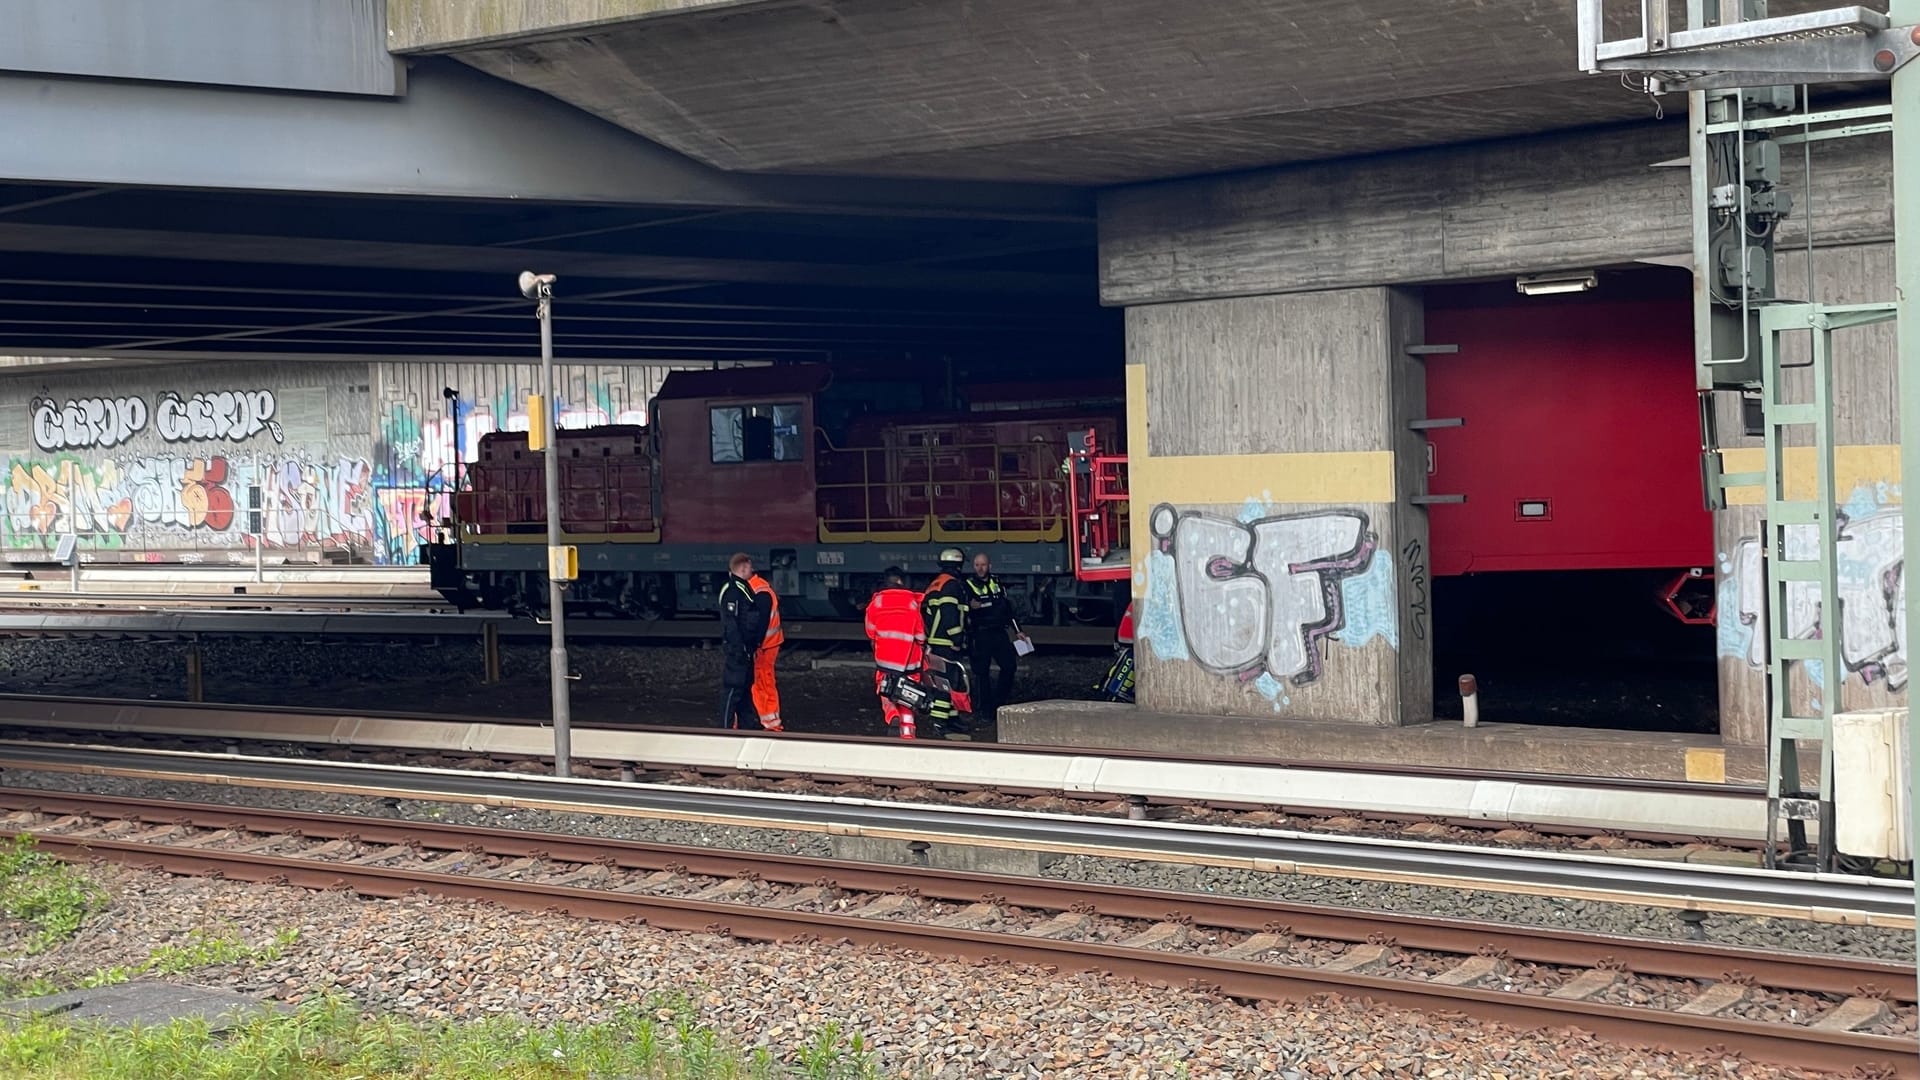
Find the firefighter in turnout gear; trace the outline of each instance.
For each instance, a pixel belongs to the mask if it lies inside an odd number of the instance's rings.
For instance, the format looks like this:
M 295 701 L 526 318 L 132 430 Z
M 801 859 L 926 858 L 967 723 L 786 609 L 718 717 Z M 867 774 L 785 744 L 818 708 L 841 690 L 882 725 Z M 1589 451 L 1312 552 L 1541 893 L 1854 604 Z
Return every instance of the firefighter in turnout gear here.
M 924 592 L 920 607 L 924 623 L 926 651 L 942 663 L 953 690 L 936 696 L 929 709 L 929 715 L 936 729 L 946 728 L 954 733 L 965 734 L 966 725 L 958 716 L 970 711 L 964 664 L 966 637 L 967 591 L 959 579 L 965 559 L 964 552 L 950 547 L 939 553 L 940 573 Z
M 1096 690 L 1108 701 L 1134 703 L 1134 646 L 1135 636 L 1134 607 L 1131 601 L 1121 619 L 1115 637 L 1115 658 Z
M 890 567 L 885 571 L 882 587 L 873 594 L 865 610 L 865 629 L 874 649 L 876 691 L 887 727 L 899 727 L 899 736 L 904 739 L 917 739 L 917 722 L 914 710 L 894 698 L 916 696 L 911 687 L 901 688 L 902 682 L 925 688 L 923 677 L 925 638 L 920 606 L 921 596 L 906 587 L 904 571 L 897 567 Z
M 1010 699 L 1018 663 L 1018 654 L 1009 631 L 1022 640 L 1027 640 L 1013 616 L 1011 599 L 993 575 L 989 556 L 982 552 L 975 555 L 972 562 L 973 574 L 964 581 L 967 599 L 966 630 L 976 713 L 994 721 L 999 707 Z M 993 680 L 992 666 L 998 664 L 998 683 Z
M 763 635 L 755 654 L 751 697 L 762 728 L 769 731 L 784 731 L 775 676 L 775 663 L 784 641 L 777 595 L 765 579 L 756 572 L 747 580 L 756 602 L 764 612 L 766 620 Z
M 719 724 L 722 728 L 752 728 L 760 726 L 752 706 L 755 656 L 766 636 L 771 608 L 749 583 L 754 571 L 752 558 L 743 552 L 730 558 L 728 578 L 720 590 L 718 605 L 721 624 L 723 657 L 722 696 Z

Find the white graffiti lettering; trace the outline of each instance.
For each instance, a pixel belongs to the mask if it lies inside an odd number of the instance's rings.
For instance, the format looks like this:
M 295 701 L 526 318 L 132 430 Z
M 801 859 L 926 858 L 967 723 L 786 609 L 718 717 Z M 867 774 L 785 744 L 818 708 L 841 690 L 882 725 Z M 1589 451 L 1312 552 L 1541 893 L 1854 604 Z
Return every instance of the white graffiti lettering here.
M 1245 523 L 1163 505 L 1154 509 L 1149 523 L 1158 548 L 1172 558 L 1180 619 L 1190 656 L 1204 668 L 1248 682 L 1267 674 L 1304 686 L 1322 675 L 1321 640 L 1343 627 L 1341 579 L 1363 572 L 1372 560 L 1376 542 L 1365 513 L 1350 510 L 1274 516 Z
M 1900 511 L 1896 507 L 1840 522 L 1837 549 L 1839 631 L 1843 665 L 1868 683 L 1882 678 L 1891 690 L 1902 690 L 1908 681 L 1903 538 Z M 1768 640 L 1760 618 L 1766 592 L 1759 539 L 1742 539 L 1730 556 L 1728 571 L 1735 604 L 1723 604 L 1719 614 L 1721 655 L 1743 657 L 1750 666 L 1765 667 Z M 1789 637 L 1804 640 L 1820 639 L 1826 628 L 1819 587 L 1810 582 L 1788 582 L 1785 591 L 1784 627 Z M 1817 558 L 1817 526 L 1790 526 L 1786 531 L 1786 559 L 1791 561 Z
M 52 400 L 40 399 L 31 405 L 31 425 L 36 446 L 44 451 L 112 447 L 124 443 L 146 428 L 150 416 L 146 403 L 138 397 L 96 398 L 68 400 L 63 407 Z
M 273 419 L 278 404 L 271 390 L 205 392 L 183 399 L 177 393 L 169 391 L 159 396 L 156 409 L 156 427 L 161 437 L 169 442 L 225 440 L 239 443 L 266 431 L 277 444 L 284 441 L 283 427 Z

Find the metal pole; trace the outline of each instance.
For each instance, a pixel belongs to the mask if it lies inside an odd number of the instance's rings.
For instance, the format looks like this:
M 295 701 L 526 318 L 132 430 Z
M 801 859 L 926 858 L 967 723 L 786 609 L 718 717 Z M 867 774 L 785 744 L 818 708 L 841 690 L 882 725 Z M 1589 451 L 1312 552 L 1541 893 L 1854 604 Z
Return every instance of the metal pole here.
M 1920 61 L 1901 65 L 1892 80 L 1893 201 L 1897 353 L 1902 485 L 1920 480 Z M 1920 777 L 1913 755 L 1920 752 L 1920 714 L 1909 691 L 1908 745 L 1910 836 L 1920 843 L 1920 801 L 1913 780 Z M 1907 570 L 1920 566 L 1920 490 L 1904 493 L 1902 503 L 1904 565 Z M 1889 18 L 1896 27 L 1920 23 L 1920 0 L 1891 0 Z M 1920 625 L 1920 589 L 1905 588 L 1906 625 Z M 1920 917 L 1920 859 L 1913 860 L 1916 887 L 1916 915 Z
M 253 484 L 249 496 L 249 523 L 254 526 L 254 583 L 262 583 L 264 578 L 264 488 L 260 457 L 257 449 L 253 456 Z
M 556 776 L 570 778 L 570 705 L 569 664 L 565 638 L 565 584 L 554 574 L 552 554 L 562 548 L 560 485 L 560 466 L 554 420 L 554 387 L 551 301 L 555 276 L 526 273 L 520 278 L 522 293 L 537 301 L 541 343 L 543 399 L 538 420 L 544 439 L 546 514 L 549 561 L 549 597 L 551 638 L 550 669 Z
M 70 568 L 70 592 L 78 594 L 81 589 L 81 562 L 80 533 L 77 517 L 74 511 L 74 501 L 75 495 L 70 485 L 68 508 L 68 517 L 70 534 L 73 541 Z

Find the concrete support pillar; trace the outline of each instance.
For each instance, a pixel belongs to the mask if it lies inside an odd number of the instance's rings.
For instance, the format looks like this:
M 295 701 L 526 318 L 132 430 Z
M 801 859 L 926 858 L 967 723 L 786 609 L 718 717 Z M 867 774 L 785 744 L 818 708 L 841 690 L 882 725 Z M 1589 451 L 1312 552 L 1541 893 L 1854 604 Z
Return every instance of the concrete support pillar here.
M 1406 425 L 1424 415 L 1424 368 L 1406 347 L 1422 343 L 1422 309 L 1417 294 L 1385 287 L 1131 307 L 1127 315 L 1129 443 L 1137 627 L 1138 701 L 1147 709 L 1271 719 L 1394 725 L 1429 720 L 1432 712 L 1425 511 L 1408 500 L 1424 491 L 1424 441 Z
M 1897 412 L 1894 324 L 1885 323 L 1847 331 L 1835 337 L 1836 493 L 1842 516 L 1839 542 L 1839 612 L 1834 620 L 1843 641 L 1842 710 L 1866 710 L 1906 704 L 1907 665 L 1899 425 Z M 1722 739 L 1728 746 L 1764 746 L 1767 725 L 1763 667 L 1767 637 L 1759 612 L 1764 593 L 1759 556 L 1759 524 L 1763 492 L 1758 487 L 1729 492 L 1729 509 L 1716 515 L 1717 600 L 1716 613 Z M 1808 259 L 1803 250 L 1782 250 L 1778 266 L 1781 294 L 1837 304 L 1879 301 L 1895 295 L 1892 244 L 1875 243 L 1815 250 L 1812 260 L 1813 283 L 1808 285 Z M 1812 603 L 1791 604 L 1784 616 L 1796 637 L 1825 633 L 1829 617 Z M 1756 436 L 1723 453 L 1727 472 L 1763 469 L 1762 441 Z M 1798 460 L 1789 455 L 1789 492 L 1813 490 L 1811 455 Z M 1724 442 L 1743 429 L 1732 395 L 1722 395 L 1719 422 Z M 1800 708 L 1828 688 L 1806 681 L 1794 689 Z M 1789 364 L 1807 347 L 1804 334 L 1786 339 Z M 1791 398 L 1803 401 L 1806 392 L 1794 387 Z M 1822 672 L 1821 684 L 1832 685 L 1833 676 Z

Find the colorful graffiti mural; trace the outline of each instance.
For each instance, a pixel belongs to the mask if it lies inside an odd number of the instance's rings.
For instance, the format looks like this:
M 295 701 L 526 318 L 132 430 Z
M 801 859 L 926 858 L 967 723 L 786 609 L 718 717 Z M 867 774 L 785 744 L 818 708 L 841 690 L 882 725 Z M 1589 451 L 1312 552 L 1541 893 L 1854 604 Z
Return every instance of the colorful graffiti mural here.
M 1902 521 L 1898 504 L 1890 505 L 1898 490 L 1883 485 L 1858 491 L 1842 510 L 1838 527 L 1838 630 L 1845 669 L 1869 685 L 1879 682 L 1898 692 L 1908 682 Z M 1765 590 L 1759 538 L 1743 538 L 1732 551 L 1721 553 L 1717 627 L 1720 656 L 1742 659 L 1755 670 L 1765 666 L 1768 639 L 1760 622 Z M 1818 639 L 1829 629 L 1817 587 L 1810 583 L 1787 583 L 1784 619 L 1788 634 L 1795 639 Z M 1813 526 L 1797 526 L 1786 529 L 1787 560 L 1814 558 L 1817 539 Z
M 68 455 L 50 461 L 13 458 L 8 467 L 4 525 L 0 540 L 9 549 L 51 549 L 67 534 L 77 534 L 85 547 L 100 550 L 181 548 L 250 550 L 257 538 L 249 511 L 255 489 L 259 495 L 258 541 L 268 548 L 314 547 L 367 551 L 377 542 L 370 465 L 365 459 L 343 457 L 327 462 L 284 457 L 234 461 L 220 456 L 129 456 L 90 462 Z
M 71 398 L 63 404 L 45 398 L 30 404 L 30 425 L 36 446 L 45 452 L 108 448 L 125 444 L 153 424 L 153 429 L 165 442 L 216 441 L 243 442 L 265 432 L 277 443 L 285 441 L 282 426 L 273 419 L 279 405 L 272 390 L 255 390 L 198 392 L 185 397 L 171 389 L 157 394 L 152 409 L 141 396 Z
M 1398 617 L 1392 553 L 1380 550 L 1367 513 L 1353 508 L 1276 514 L 1262 500 L 1250 500 L 1236 519 L 1161 503 L 1148 519 L 1155 546 L 1148 559 L 1147 588 L 1138 634 L 1160 659 L 1189 661 L 1214 674 L 1250 686 L 1280 707 L 1290 703 L 1288 687 L 1307 687 L 1323 676 L 1330 641 L 1356 647 L 1378 636 L 1397 649 Z
M 451 515 L 451 493 L 464 466 L 478 460 L 481 438 L 496 431 L 527 431 L 531 422 L 523 407 L 525 397 L 509 386 L 485 402 L 452 399 L 449 415 L 421 419 L 406 403 L 392 402 L 380 419 L 374 458 L 380 462 L 375 482 L 381 541 L 376 561 L 391 563 L 414 563 L 417 546 L 431 539 L 432 523 Z M 555 401 L 555 426 L 574 430 L 607 425 L 644 425 L 648 416 L 643 408 L 616 406 L 608 386 L 594 386 L 590 401 Z

